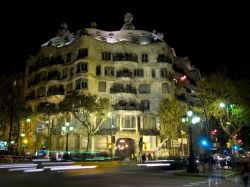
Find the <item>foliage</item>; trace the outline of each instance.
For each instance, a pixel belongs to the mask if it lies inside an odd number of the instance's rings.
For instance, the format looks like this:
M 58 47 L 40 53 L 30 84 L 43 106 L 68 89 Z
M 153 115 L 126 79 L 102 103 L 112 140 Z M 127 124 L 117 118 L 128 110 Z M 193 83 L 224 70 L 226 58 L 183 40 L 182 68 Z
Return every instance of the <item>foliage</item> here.
M 47 114 L 45 115 L 50 116 L 58 113 L 59 111 L 56 105 L 57 104 L 46 102 L 42 102 L 44 103 L 41 103 L 37 106 L 36 111 L 38 114 Z
M 161 127 L 160 130 L 160 134 L 161 134 L 163 138 L 169 138 L 175 139 L 177 138 L 179 126 L 181 122 L 181 120 L 185 111 L 185 107 L 181 106 L 181 104 L 176 98 L 172 97 L 167 97 L 161 100 L 159 109 L 158 113 L 160 120 Z
M 239 88 L 237 84 L 233 81 L 228 78 L 227 77 L 225 72 L 217 72 L 205 77 L 199 82 L 197 87 L 197 91 L 203 99 L 206 107 L 207 113 L 209 118 L 213 117 L 219 121 L 221 126 L 224 131 L 228 134 L 239 131 L 242 126 L 247 124 L 248 119 L 249 111 L 248 107 L 244 106 L 244 102 L 242 98 L 239 94 Z M 226 108 L 221 108 L 219 105 L 221 101 L 226 104 Z
M 88 139 L 87 150 L 85 151 L 88 151 L 91 145 L 91 138 L 99 129 L 99 128 L 105 119 L 106 120 L 108 116 L 108 112 L 111 111 L 111 106 L 110 102 L 108 98 L 102 98 L 98 97 L 95 95 L 86 94 L 82 94 L 77 92 L 72 93 L 74 94 L 68 95 L 66 96 L 64 100 L 60 103 L 59 104 L 59 110 L 62 112 L 68 112 L 72 114 L 81 124 L 83 126 L 87 129 Z M 99 124 L 95 125 L 93 121 L 91 121 L 91 114 L 95 114 L 100 119 L 100 123 Z
M 2 76 L 0 79 L 0 110 L 1 114 L 0 117 L 0 121 L 2 125 L 0 130 L 6 131 L 10 131 L 8 136 L 9 142 L 13 140 L 17 141 L 19 136 L 20 121 L 24 118 L 26 118 L 31 112 L 31 108 L 27 107 L 24 96 L 24 86 L 23 75 L 20 73 L 14 73 L 6 76 Z M 1 133 L 6 137 L 6 132 Z

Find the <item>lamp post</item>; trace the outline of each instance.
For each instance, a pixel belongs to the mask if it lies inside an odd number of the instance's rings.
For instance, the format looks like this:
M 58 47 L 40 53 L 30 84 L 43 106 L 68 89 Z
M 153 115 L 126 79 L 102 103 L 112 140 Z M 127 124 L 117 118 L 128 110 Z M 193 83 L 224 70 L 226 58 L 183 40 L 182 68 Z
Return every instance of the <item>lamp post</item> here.
M 46 120 L 45 122 L 47 126 L 48 134 L 49 142 L 48 147 L 49 145 L 49 152 L 51 152 L 52 148 L 52 133 L 53 123 L 52 121 L 52 125 L 49 120 Z
M 26 134 L 22 132 L 20 135 L 21 139 L 20 143 L 21 141 L 21 155 L 25 154 L 24 153 L 24 149 L 23 138 L 24 138 Z
M 184 146 L 183 137 L 183 136 L 186 132 L 185 133 L 182 129 L 181 132 L 181 156 L 185 156 Z
M 66 137 L 66 150 L 64 151 L 66 151 L 65 155 L 65 159 L 68 159 L 68 139 L 69 133 L 73 131 L 74 127 L 69 125 L 71 124 L 68 122 L 66 122 L 64 127 L 63 125 L 62 127 L 62 131 L 65 133 Z
M 190 90 L 191 92 L 197 96 L 199 100 L 202 107 L 205 119 L 205 125 L 206 135 L 209 142 L 211 142 L 210 132 L 210 128 L 207 115 L 206 108 L 203 100 L 198 92 L 193 89 L 192 88 L 191 86 L 187 85 L 186 84 L 186 88 Z M 208 151 L 208 165 L 209 169 L 208 170 L 210 171 L 208 171 L 210 175 L 211 169 L 212 171 L 211 162 L 211 149 L 209 146 Z
M 189 130 L 189 139 L 190 137 L 189 145 L 189 149 L 190 151 L 188 161 L 188 165 L 187 172 L 190 173 L 198 173 L 198 168 L 196 166 L 196 159 L 193 151 L 193 147 L 192 130 L 192 125 L 196 124 L 196 123 L 200 122 L 200 117 L 196 116 L 194 116 L 192 111 L 187 111 L 186 113 L 186 117 L 184 118 L 182 118 L 182 122 L 186 122 L 188 124 Z

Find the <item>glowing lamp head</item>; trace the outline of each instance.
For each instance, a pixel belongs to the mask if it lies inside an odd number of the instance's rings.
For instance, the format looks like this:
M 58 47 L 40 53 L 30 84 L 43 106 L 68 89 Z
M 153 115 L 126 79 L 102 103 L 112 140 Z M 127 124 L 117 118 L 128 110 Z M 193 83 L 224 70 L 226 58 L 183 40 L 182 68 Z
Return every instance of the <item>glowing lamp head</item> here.
M 225 108 L 226 104 L 225 106 L 225 103 L 222 102 L 218 105 L 222 108 Z

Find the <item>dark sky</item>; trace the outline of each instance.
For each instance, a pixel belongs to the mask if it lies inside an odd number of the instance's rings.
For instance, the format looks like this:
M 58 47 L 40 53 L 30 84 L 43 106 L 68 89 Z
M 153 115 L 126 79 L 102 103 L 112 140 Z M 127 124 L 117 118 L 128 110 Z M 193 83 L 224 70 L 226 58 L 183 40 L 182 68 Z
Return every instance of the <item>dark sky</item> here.
M 223 4 L 213 3 L 197 3 L 193 4 L 171 3 L 166 0 L 164 4 L 160 1 L 139 1 L 137 4 L 136 1 L 92 1 L 93 3 L 77 0 L 79 1 L 73 1 L 53 3 L 42 2 L 26 3 L 11 2 L 1 7 L 6 10 L 0 12 L 2 28 L 1 29 L 2 42 L 1 57 L 1 73 L 7 72 L 13 70 L 14 66 L 19 69 L 25 67 L 25 61 L 30 54 L 35 54 L 39 48 L 41 44 L 54 37 L 61 23 L 66 22 L 69 26 L 70 31 L 74 31 L 81 28 L 89 27 L 91 21 L 97 21 L 97 29 L 106 30 L 119 30 L 123 23 L 123 18 L 125 13 L 130 12 L 135 16 L 133 22 L 137 30 L 146 30 L 151 31 L 155 28 L 157 32 L 163 32 L 165 36 L 165 40 L 169 45 L 175 49 L 177 56 L 188 56 L 192 63 L 204 73 L 214 71 L 220 66 L 249 63 L 250 51 L 249 42 L 250 12 L 246 4 L 234 3 L 228 3 Z

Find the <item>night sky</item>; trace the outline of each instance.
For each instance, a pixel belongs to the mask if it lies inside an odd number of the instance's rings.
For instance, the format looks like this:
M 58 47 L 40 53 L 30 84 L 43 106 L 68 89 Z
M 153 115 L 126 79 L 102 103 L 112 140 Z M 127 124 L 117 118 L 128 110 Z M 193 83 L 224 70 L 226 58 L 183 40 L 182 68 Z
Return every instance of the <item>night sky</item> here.
M 228 3 L 224 4 L 210 3 L 183 4 L 178 2 L 174 4 L 166 1 L 164 5 L 159 1 L 144 2 L 126 1 L 95 1 L 91 4 L 86 1 L 73 1 L 53 3 L 47 3 L 43 1 L 40 3 L 36 2 L 32 3 L 18 3 L 11 2 L 2 7 L 6 12 L 1 11 L 1 33 L 2 43 L 1 54 L 1 74 L 17 69 L 24 69 L 26 60 L 28 56 L 36 53 L 41 45 L 56 35 L 56 33 L 61 23 L 65 22 L 69 25 L 69 30 L 73 32 L 78 29 L 89 27 L 91 21 L 96 21 L 98 29 L 111 31 L 118 30 L 122 27 L 125 13 L 129 12 L 133 14 L 134 18 L 133 22 L 137 30 L 143 30 L 163 32 L 167 43 L 174 48 L 177 55 L 181 57 L 188 56 L 192 64 L 194 65 L 204 73 L 215 71 L 219 66 L 233 66 L 233 64 L 239 64 L 250 63 L 249 30 L 250 24 L 250 12 L 247 5 L 243 4 Z

